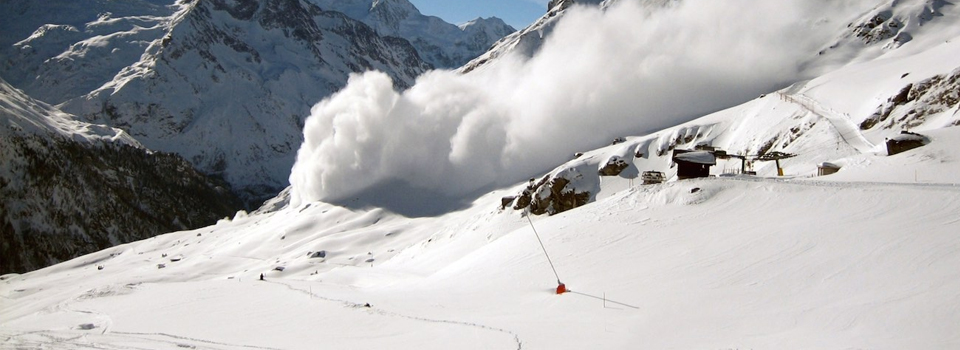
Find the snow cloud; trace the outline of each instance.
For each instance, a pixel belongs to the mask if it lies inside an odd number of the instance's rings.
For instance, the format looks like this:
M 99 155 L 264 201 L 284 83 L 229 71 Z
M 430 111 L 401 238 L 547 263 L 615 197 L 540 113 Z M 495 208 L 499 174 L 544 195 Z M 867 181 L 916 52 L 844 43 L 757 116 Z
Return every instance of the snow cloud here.
M 537 55 L 529 59 L 508 56 L 494 64 L 465 75 L 438 70 L 421 76 L 414 87 L 399 93 L 385 74 L 372 72 L 352 76 L 346 88 L 314 106 L 305 127 L 305 138 L 291 176 L 294 205 L 317 200 L 335 202 L 363 196 L 386 183 L 405 183 L 404 189 L 421 189 L 451 197 L 461 197 L 482 189 L 512 184 L 542 173 L 571 158 L 572 153 L 598 147 L 617 137 L 652 132 L 750 99 L 808 75 L 817 52 L 845 27 L 850 10 L 862 9 L 856 1 L 794 0 L 734 0 L 726 1 L 683 1 L 662 9 L 643 6 L 634 1 L 622 1 L 604 12 L 594 7 L 575 7 L 566 15 Z

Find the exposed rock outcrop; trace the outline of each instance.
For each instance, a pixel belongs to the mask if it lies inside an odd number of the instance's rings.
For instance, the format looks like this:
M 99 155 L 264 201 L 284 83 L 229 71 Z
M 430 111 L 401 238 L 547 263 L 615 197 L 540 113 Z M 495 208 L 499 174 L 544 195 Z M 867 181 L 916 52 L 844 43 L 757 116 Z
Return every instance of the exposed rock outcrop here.
M 614 156 L 610 158 L 607 162 L 599 171 L 599 175 L 604 176 L 615 176 L 620 175 L 622 171 L 630 165 L 626 161 L 619 157 Z
M 589 189 L 580 188 L 574 184 L 584 177 L 577 168 L 569 168 L 557 173 L 546 176 L 535 182 L 531 180 L 527 187 L 517 196 L 513 209 L 518 210 L 523 210 L 529 207 L 530 212 L 535 215 L 541 215 L 545 214 L 554 215 L 585 205 L 590 202 L 592 195 Z
M 960 67 L 945 75 L 937 75 L 919 82 L 907 84 L 899 92 L 877 108 L 876 112 L 860 124 L 860 129 L 865 130 L 876 128 L 910 130 L 929 121 L 930 117 L 958 108 L 960 104 Z M 938 127 L 949 125 L 960 125 L 960 114 L 954 113 L 940 121 Z

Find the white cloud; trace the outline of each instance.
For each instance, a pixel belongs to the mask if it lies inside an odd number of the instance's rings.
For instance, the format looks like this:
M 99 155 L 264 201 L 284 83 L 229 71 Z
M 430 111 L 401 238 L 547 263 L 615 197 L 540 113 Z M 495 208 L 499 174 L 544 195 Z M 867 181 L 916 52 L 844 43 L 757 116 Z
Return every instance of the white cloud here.
M 654 131 L 749 99 L 805 76 L 799 68 L 844 27 L 848 8 L 859 8 L 855 2 L 809 1 L 732 0 L 720 2 L 687 1 L 652 12 L 627 0 L 605 12 L 592 8 L 577 8 L 566 16 L 537 56 L 526 61 L 511 56 L 467 76 L 439 70 L 422 76 L 411 90 L 396 92 L 387 76 L 376 72 L 353 76 L 345 89 L 315 106 L 305 128 L 305 139 L 291 176 L 295 204 L 315 200 L 338 201 L 361 195 L 378 184 L 401 181 L 411 186 L 458 197 L 486 187 L 507 185 L 541 173 L 568 159 L 574 152 L 596 147 L 615 137 Z

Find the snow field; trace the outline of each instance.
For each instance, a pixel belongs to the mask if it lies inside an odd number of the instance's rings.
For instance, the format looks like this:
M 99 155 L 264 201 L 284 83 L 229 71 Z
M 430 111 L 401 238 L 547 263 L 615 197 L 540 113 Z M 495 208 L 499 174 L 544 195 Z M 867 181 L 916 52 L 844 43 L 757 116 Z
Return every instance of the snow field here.
M 204 348 L 315 348 L 319 346 L 362 348 L 517 348 L 517 340 L 526 348 L 586 347 L 605 348 L 792 348 L 951 348 L 960 342 L 951 325 L 958 321 L 960 245 L 954 234 L 960 226 L 955 213 L 960 212 L 960 188 L 950 185 L 930 185 L 761 180 L 732 178 L 688 181 L 633 188 L 577 210 L 534 221 L 562 279 L 573 292 L 556 296 L 554 276 L 527 223 L 515 213 L 499 214 L 503 225 L 513 227 L 500 238 L 484 245 L 483 230 L 471 231 L 420 250 L 413 259 L 402 254 L 383 266 L 340 266 L 314 276 L 306 270 L 269 271 L 266 283 L 255 280 L 259 272 L 271 268 L 272 259 L 241 262 L 220 246 L 232 230 L 232 239 L 254 241 L 254 232 L 266 233 L 276 222 L 241 219 L 212 228 L 208 242 L 181 248 L 197 250 L 160 270 L 133 251 L 152 249 L 154 239 L 117 248 L 126 252 L 100 262 L 108 267 L 98 272 L 93 263 L 74 261 L 2 282 L 5 346 L 47 345 L 52 337 L 76 339 L 64 348 L 89 348 L 131 343 L 150 348 L 173 343 Z M 483 214 L 473 209 L 448 216 L 437 228 Z M 267 245 L 259 254 L 281 255 L 287 247 Z M 156 240 L 190 237 L 194 232 L 166 235 Z M 363 248 L 375 251 L 382 242 L 370 241 Z M 433 274 L 421 266 L 435 262 Z M 85 324 L 94 324 L 91 330 L 76 329 Z

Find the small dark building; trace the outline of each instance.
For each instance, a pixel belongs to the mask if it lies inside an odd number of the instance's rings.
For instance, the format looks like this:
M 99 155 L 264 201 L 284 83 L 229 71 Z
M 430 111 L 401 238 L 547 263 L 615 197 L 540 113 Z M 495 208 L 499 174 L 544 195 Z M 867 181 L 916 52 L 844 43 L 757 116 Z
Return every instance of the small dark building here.
M 842 166 L 827 162 L 822 163 L 818 164 L 818 176 L 824 176 L 833 174 L 838 173 Z
M 716 157 L 711 151 L 696 151 L 675 149 L 672 159 L 677 164 L 678 168 L 677 175 L 679 180 L 694 178 L 709 177 L 710 167 L 716 165 Z
M 908 151 L 925 145 L 928 141 L 927 138 L 922 135 L 906 131 L 902 131 L 900 135 L 887 139 L 886 144 L 888 155 L 893 155 Z

